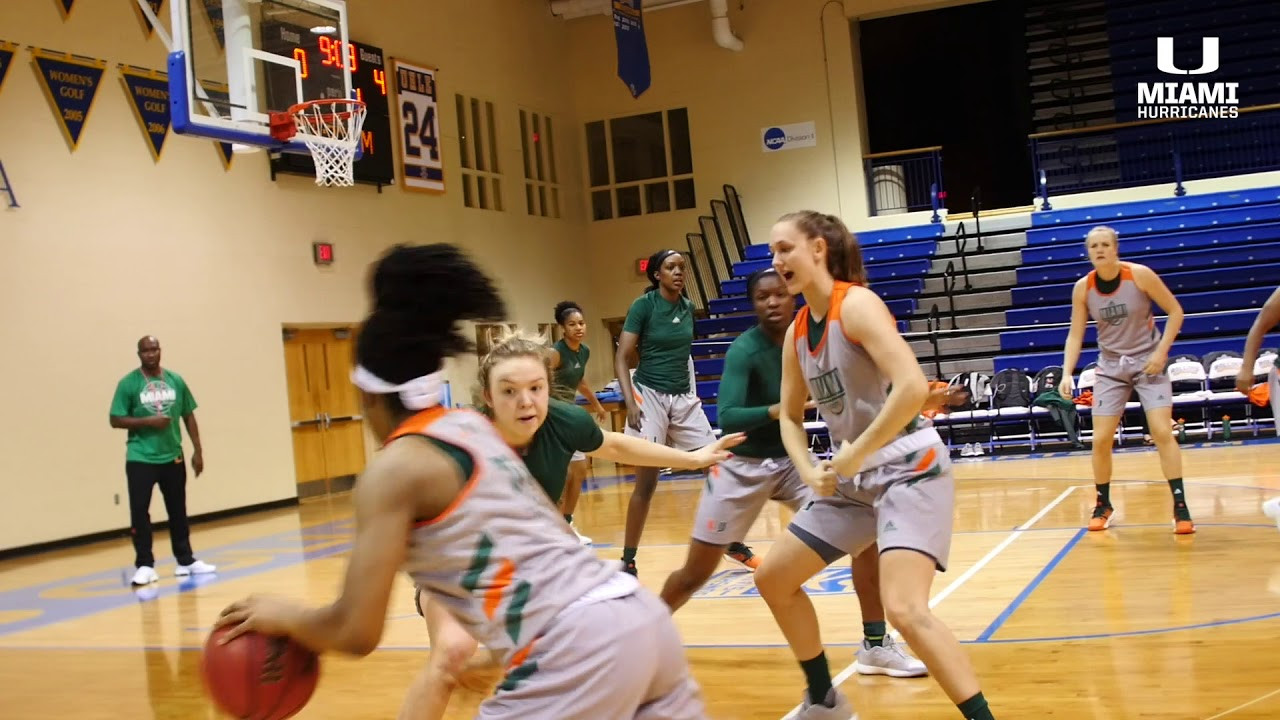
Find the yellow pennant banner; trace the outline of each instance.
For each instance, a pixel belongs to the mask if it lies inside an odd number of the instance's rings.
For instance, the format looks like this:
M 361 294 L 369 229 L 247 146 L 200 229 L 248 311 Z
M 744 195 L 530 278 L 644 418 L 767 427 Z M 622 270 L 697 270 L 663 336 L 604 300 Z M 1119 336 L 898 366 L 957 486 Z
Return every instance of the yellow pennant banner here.
M 108 63 L 103 60 L 35 48 L 31 49 L 39 77 L 72 150 L 76 149 Z
M 167 74 L 154 70 L 135 67 L 119 64 L 122 83 L 131 102 L 131 106 L 143 130 L 154 160 L 159 161 L 171 122 Z

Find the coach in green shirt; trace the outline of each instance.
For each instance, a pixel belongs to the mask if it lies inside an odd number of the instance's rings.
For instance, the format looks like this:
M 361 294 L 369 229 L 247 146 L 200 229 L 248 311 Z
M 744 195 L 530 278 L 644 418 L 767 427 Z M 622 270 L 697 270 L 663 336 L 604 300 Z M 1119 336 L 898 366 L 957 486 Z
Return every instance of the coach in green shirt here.
M 156 337 L 146 336 L 138 341 L 137 353 L 141 363 L 139 368 L 128 373 L 118 382 L 110 410 L 110 427 L 127 430 L 126 451 L 126 470 L 136 570 L 132 582 L 136 585 L 146 585 L 158 581 L 152 549 L 152 533 L 149 512 L 153 486 L 159 485 L 168 517 L 171 545 L 177 563 L 176 576 L 215 572 L 214 566 L 196 559 L 191 549 L 185 495 L 187 475 L 179 417 L 186 426 L 194 447 L 192 466 L 198 477 L 203 471 L 202 445 L 194 412 L 197 406 L 188 386 L 179 374 L 161 367 L 161 348 Z

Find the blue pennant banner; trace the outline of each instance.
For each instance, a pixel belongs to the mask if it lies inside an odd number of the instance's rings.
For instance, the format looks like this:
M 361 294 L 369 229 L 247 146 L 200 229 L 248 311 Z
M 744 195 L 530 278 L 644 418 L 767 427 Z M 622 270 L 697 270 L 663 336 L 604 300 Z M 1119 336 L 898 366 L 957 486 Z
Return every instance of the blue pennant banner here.
M 643 23 L 642 0 L 612 0 L 613 16 L 617 49 L 618 77 L 626 84 L 634 99 L 651 87 L 650 65 Z
M 145 134 L 154 160 L 159 161 L 170 126 L 169 91 L 167 75 L 158 71 L 121 65 L 120 70 L 123 84 L 131 102 L 131 106 Z
M 73 151 L 77 146 L 107 65 L 107 61 L 32 48 L 33 59 L 41 82 L 53 106 L 58 121 Z
M 18 48 L 16 44 L 0 40 L 0 89 L 3 88 L 5 78 L 12 63 L 12 60 Z

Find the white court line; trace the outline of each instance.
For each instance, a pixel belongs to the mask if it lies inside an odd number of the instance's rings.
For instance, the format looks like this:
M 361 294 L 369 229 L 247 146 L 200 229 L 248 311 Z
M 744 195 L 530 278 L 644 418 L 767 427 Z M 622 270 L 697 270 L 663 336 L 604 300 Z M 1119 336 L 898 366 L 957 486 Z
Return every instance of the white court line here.
M 1225 711 L 1207 718 L 1206 720 L 1214 720 L 1221 718 L 1265 700 L 1280 693 L 1280 688 L 1276 689 L 1255 699 Z
M 929 603 L 929 608 L 933 609 L 951 594 L 963 585 L 994 559 L 1016 539 L 1024 533 L 1064 500 L 1076 489 L 1091 486 L 1082 485 L 1068 487 L 1054 500 L 1049 503 L 1026 522 L 1010 532 L 1009 536 L 932 598 Z M 851 664 L 832 679 L 832 687 L 838 687 L 848 680 L 856 672 L 855 664 Z M 784 716 L 781 720 L 790 720 L 803 708 L 799 704 Z M 896 637 L 901 637 L 896 630 L 892 634 Z

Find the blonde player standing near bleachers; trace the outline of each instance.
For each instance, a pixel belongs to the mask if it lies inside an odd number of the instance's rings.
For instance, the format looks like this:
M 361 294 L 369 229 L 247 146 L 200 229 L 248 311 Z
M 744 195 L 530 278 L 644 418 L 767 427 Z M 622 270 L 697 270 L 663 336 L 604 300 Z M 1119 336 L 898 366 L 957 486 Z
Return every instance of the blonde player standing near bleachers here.
M 1175 296 L 1154 271 L 1144 265 L 1119 261 L 1117 232 L 1108 226 L 1097 226 L 1086 235 L 1085 244 L 1094 269 L 1074 285 L 1071 322 L 1064 350 L 1063 377 L 1059 388 L 1063 397 L 1071 397 L 1073 386 L 1072 376 L 1081 352 L 1088 317 L 1093 319 L 1097 327 L 1098 360 L 1092 407 L 1093 427 L 1092 463 L 1096 487 L 1096 502 L 1088 528 L 1091 532 L 1108 529 L 1114 512 L 1109 493 L 1112 470 L 1112 452 L 1115 433 L 1131 393 L 1137 392 L 1173 498 L 1173 521 L 1175 534 L 1195 533 L 1183 486 L 1181 453 L 1172 431 L 1172 384 L 1166 372 L 1167 355 L 1182 325 L 1185 314 Z M 1168 315 L 1163 336 L 1158 330 L 1150 307 L 1153 301 Z
M 1248 334 L 1244 348 L 1242 365 L 1236 379 L 1236 389 L 1248 396 L 1252 389 L 1254 378 L 1254 370 L 1263 340 L 1268 330 L 1280 325 L 1280 287 L 1278 287 L 1263 305 Z M 1280 436 L 1280 367 L 1273 366 L 1268 373 L 1269 396 L 1277 435 Z M 1265 514 L 1273 519 L 1280 528 L 1280 496 L 1267 501 L 1263 506 Z

